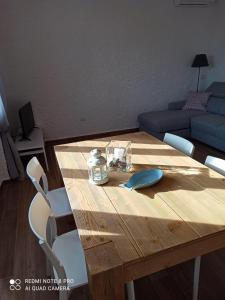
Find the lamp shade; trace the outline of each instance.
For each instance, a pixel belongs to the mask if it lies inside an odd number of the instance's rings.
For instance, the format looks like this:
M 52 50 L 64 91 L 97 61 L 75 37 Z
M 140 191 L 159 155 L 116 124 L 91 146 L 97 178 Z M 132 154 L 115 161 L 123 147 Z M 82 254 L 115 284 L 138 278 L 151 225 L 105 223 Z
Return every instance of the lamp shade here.
M 207 60 L 207 55 L 205 54 L 197 54 L 195 57 L 193 62 L 192 65 L 193 68 L 197 68 L 209 66 L 208 59 Z

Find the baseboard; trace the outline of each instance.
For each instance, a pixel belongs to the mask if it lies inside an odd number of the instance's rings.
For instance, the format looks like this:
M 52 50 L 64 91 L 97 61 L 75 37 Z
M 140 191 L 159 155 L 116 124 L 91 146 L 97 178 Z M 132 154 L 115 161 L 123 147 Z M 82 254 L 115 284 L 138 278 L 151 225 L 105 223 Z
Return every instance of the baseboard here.
M 63 138 L 59 139 L 51 140 L 45 142 L 46 145 L 48 146 L 62 144 L 70 143 L 75 142 L 86 140 L 101 138 L 108 137 L 116 135 L 128 134 L 129 133 L 138 132 L 139 130 L 139 128 L 133 128 L 129 129 L 119 130 L 115 131 L 105 132 L 94 134 L 80 136 Z

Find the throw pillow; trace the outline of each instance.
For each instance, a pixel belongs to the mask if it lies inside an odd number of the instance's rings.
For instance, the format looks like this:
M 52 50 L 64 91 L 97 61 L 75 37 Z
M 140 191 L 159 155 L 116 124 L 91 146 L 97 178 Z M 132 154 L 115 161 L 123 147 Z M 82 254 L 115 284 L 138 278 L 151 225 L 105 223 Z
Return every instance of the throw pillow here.
M 202 92 L 190 92 L 188 96 L 187 100 L 183 108 L 181 109 L 186 110 L 190 110 L 192 109 L 197 110 L 206 111 L 206 108 L 208 100 L 211 94 L 212 93 Z

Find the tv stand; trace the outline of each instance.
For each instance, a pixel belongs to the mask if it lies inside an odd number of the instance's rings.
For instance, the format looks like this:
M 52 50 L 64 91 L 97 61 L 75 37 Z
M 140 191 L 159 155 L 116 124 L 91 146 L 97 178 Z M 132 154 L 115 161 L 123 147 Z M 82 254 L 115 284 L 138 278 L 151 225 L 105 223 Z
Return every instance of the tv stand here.
M 41 153 L 43 153 L 47 170 L 49 170 L 47 158 L 45 150 L 45 145 L 43 136 L 43 132 L 41 128 L 35 127 L 31 133 L 27 139 L 27 136 L 24 140 L 23 136 L 21 139 L 21 136 L 17 136 L 16 139 L 15 144 L 19 154 L 22 158 L 22 156 L 33 155 Z

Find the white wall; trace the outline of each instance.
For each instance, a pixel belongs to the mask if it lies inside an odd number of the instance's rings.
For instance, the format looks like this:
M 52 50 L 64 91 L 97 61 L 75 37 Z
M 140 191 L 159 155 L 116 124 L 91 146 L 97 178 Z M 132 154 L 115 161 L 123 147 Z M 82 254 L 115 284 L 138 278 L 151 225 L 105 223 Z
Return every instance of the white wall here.
M 218 0 L 218 9 L 216 15 L 216 19 L 214 25 L 215 30 L 214 31 L 213 35 L 210 35 L 209 37 L 211 45 L 211 52 L 213 56 L 212 59 L 212 66 L 211 66 L 208 78 L 209 81 L 215 81 L 213 80 L 221 81 L 225 81 L 225 0 Z
M 136 117 L 142 111 L 164 109 L 169 101 L 183 99 L 189 89 L 195 88 L 197 71 L 189 67 L 196 53 L 202 52 L 214 57 L 218 47 L 217 40 L 224 40 L 224 26 L 220 28 L 224 14 L 220 9 L 225 7 L 223 0 L 216 5 L 209 8 L 174 8 L 172 0 L 47 0 L 43 1 L 27 0 L 1 0 L 0 5 L 0 67 L 9 101 L 9 118 L 14 127 L 17 122 L 17 110 L 27 99 L 32 102 L 36 121 L 44 128 L 47 139 L 52 139 L 137 127 Z M 224 42 L 219 57 L 215 58 L 215 68 L 205 68 L 204 72 L 208 76 L 203 78 L 202 87 L 215 78 L 216 70 L 225 48 Z M 223 67 L 220 72 L 224 76 Z

